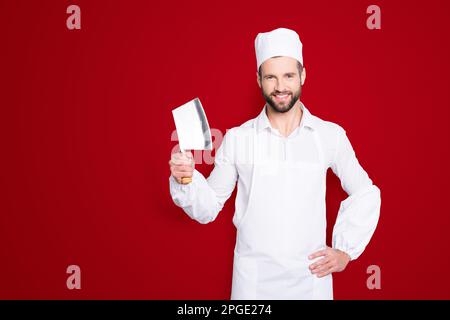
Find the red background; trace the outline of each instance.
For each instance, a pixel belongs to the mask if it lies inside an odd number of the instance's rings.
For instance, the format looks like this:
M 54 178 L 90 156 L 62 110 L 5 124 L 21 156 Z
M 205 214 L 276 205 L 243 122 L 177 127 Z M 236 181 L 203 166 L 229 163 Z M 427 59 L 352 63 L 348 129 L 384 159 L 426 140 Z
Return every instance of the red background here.
M 301 99 L 313 114 L 341 125 L 345 128 L 361 163 L 382 192 L 381 218 L 373 239 L 362 256 L 343 273 L 335 274 L 335 298 L 340 299 L 381 299 L 450 298 L 449 213 L 448 209 L 450 88 L 449 1 L 443 1 L 225 1 L 36 1 L 0 0 L 0 144 L 0 298 L 120 299 L 229 299 L 235 231 L 232 220 L 235 192 L 215 222 L 204 226 L 193 221 L 171 202 L 168 185 L 170 152 L 176 143 L 170 140 L 174 125 L 170 110 L 198 96 L 204 105 L 211 127 L 224 131 L 256 116 L 264 104 L 255 76 L 254 39 L 257 33 L 283 27 L 295 29 L 303 41 L 307 78 Z M 327 202 L 330 233 L 340 203 L 346 196 L 334 175 L 329 172 Z M 381 6 L 382 30 L 366 29 L 366 9 L 371 3 Z M 71 264 L 80 265 L 82 290 L 66 289 L 66 267 Z M 66 7 L 75 3 L 81 7 L 81 30 L 66 29 Z M 381 290 L 367 290 L 367 267 L 373 264 L 381 267 Z M 198 169 L 207 176 L 213 166 L 199 165 Z

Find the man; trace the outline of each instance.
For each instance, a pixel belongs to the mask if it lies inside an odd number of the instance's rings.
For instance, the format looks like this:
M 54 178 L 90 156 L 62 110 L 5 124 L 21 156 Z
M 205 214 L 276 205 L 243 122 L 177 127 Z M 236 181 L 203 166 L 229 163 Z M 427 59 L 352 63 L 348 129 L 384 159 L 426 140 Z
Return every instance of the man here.
M 381 201 L 379 188 L 375 186 L 359 163 L 343 128 L 336 124 L 321 119 L 311 114 L 299 99 L 306 76 L 302 55 L 302 44 L 297 33 L 289 29 L 279 28 L 270 32 L 258 34 L 255 40 L 257 64 L 257 81 L 267 103 L 258 116 L 227 132 L 215 158 L 215 166 L 208 179 L 195 169 L 192 154 L 173 153 L 170 162 L 170 191 L 175 204 L 181 207 L 192 218 L 204 224 L 213 221 L 234 189 L 237 181 L 238 185 L 233 222 L 237 229 L 237 236 L 234 257 L 231 299 L 333 299 L 332 273 L 343 271 L 349 262 L 360 256 L 372 236 L 378 222 Z M 341 204 L 333 231 L 332 248 L 326 246 L 326 210 L 325 206 L 326 172 L 329 167 L 339 177 L 343 188 L 349 196 Z M 192 183 L 182 184 L 182 177 L 192 177 Z

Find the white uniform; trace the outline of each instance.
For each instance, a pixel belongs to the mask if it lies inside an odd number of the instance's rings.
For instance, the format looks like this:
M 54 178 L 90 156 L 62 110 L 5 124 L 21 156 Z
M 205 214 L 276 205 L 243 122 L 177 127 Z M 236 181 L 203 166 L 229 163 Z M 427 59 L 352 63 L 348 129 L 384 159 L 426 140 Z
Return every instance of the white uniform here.
M 340 179 L 343 188 L 349 196 L 341 204 L 333 231 L 333 247 L 349 254 L 352 260 L 360 255 L 368 243 L 377 225 L 381 205 L 380 190 L 373 183 L 359 163 L 343 128 L 334 123 L 322 120 L 312 115 L 302 103 L 303 116 L 300 125 L 287 138 L 271 127 L 264 108 L 258 117 L 228 131 L 215 156 L 215 166 L 208 179 L 195 169 L 192 183 L 186 185 L 178 184 L 173 177 L 169 178 L 172 198 L 190 217 L 202 223 L 213 221 L 234 189 L 237 181 L 238 185 L 233 222 L 237 229 L 237 238 L 235 248 L 231 299 L 333 299 L 332 276 L 317 278 L 307 267 L 316 260 L 308 260 L 308 255 L 326 247 L 326 212 L 325 201 L 327 168 L 331 168 Z

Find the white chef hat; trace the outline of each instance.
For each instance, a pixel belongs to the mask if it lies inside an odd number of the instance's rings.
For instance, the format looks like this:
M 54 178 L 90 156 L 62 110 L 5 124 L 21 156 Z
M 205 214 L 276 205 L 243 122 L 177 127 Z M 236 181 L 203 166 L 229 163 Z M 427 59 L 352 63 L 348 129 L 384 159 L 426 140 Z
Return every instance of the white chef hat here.
M 255 48 L 257 63 L 257 70 L 259 70 L 260 65 L 265 61 L 274 56 L 287 56 L 295 59 L 303 65 L 302 46 L 299 36 L 295 31 L 285 28 L 280 28 L 267 32 L 258 34 L 255 40 Z

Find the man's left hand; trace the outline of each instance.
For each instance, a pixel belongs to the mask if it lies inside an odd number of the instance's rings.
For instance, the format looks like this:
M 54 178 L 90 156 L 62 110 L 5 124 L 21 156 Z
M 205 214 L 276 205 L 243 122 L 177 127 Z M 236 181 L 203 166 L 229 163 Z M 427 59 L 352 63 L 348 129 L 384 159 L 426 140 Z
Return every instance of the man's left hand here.
M 340 250 L 326 247 L 326 249 L 318 251 L 312 254 L 308 258 L 311 260 L 318 257 L 324 257 L 309 266 L 312 273 L 317 275 L 318 278 L 324 277 L 333 272 L 340 272 L 344 270 L 351 259 L 348 254 Z

